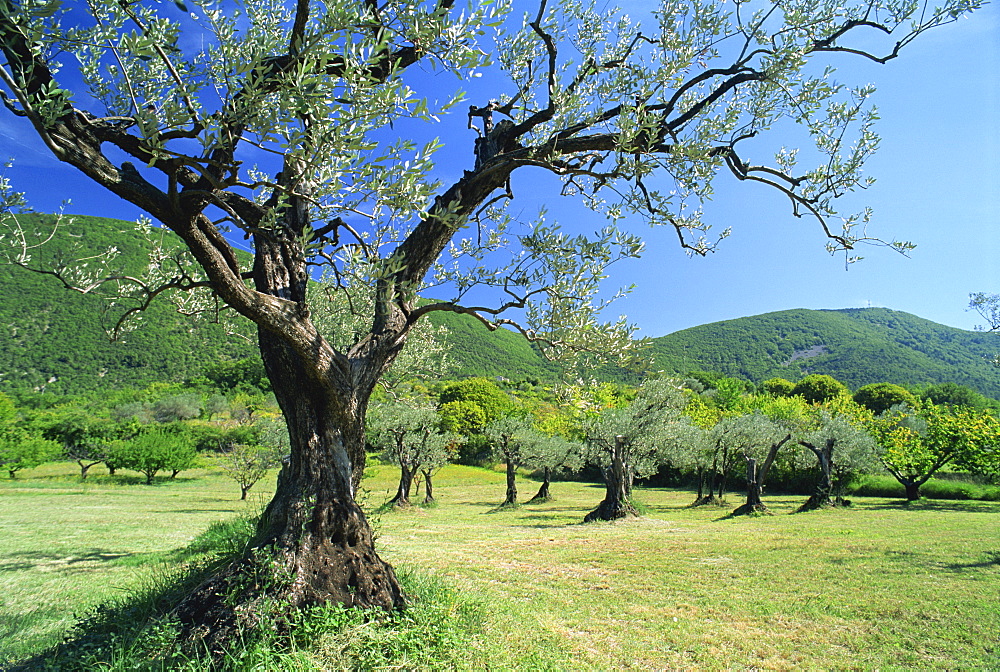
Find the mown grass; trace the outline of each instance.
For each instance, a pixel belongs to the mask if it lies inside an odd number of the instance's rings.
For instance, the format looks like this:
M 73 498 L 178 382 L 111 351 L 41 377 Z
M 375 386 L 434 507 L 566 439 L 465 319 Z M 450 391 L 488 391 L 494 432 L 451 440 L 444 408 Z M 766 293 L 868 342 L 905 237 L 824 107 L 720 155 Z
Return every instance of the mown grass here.
M 148 580 L 151 575 L 177 565 L 176 553 L 214 522 L 260 506 L 261 498 L 272 494 L 263 487 L 246 502 L 239 501 L 239 488 L 230 481 L 204 470 L 191 470 L 174 479 L 158 478 L 153 486 L 142 485 L 144 478 L 127 475 L 110 477 L 97 472 L 81 483 L 74 464 L 48 464 L 20 475 L 17 480 L 0 480 L 0 614 L 0 661 L 17 658 L 56 643 L 77 614 Z
M 363 619 L 333 611 L 317 615 L 297 642 L 303 652 L 274 651 L 233 669 L 291 669 L 395 666 L 405 668 L 607 669 L 630 666 L 658 668 L 867 669 L 979 669 L 1000 667 L 1000 505 L 992 502 L 925 500 L 908 505 L 896 499 L 859 497 L 852 508 L 791 515 L 803 497 L 764 497 L 776 515 L 730 519 L 727 509 L 688 508 L 692 493 L 673 490 L 639 490 L 644 517 L 610 524 L 581 524 L 582 516 L 601 500 L 602 488 L 580 483 L 553 483 L 554 501 L 502 510 L 503 474 L 453 465 L 441 471 L 434 483 L 438 506 L 380 513 L 375 522 L 383 555 L 397 566 L 420 568 L 409 580 L 412 592 L 424 590 L 423 610 L 375 628 Z M 0 568 L 5 633 L 0 634 L 0 660 L 22 657 L 54 642 L 71 621 L 69 615 L 177 567 L 181 549 L 212 522 L 244 510 L 232 482 L 212 473 L 192 473 L 190 479 L 127 487 L 98 479 L 81 489 L 68 477 L 69 467 L 51 467 L 24 474 L 19 483 L 0 482 L 0 523 L 4 531 Z M 396 472 L 389 466 L 375 466 L 365 483 L 372 510 L 394 492 Z M 538 484 L 521 483 L 523 499 L 530 498 Z

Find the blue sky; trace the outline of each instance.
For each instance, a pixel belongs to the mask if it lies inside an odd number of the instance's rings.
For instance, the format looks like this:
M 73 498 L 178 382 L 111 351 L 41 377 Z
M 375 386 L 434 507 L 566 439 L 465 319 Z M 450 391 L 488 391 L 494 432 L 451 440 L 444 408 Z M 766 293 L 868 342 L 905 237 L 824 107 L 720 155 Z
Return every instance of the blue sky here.
M 637 285 L 633 294 L 613 306 L 613 315 L 626 314 L 645 336 L 658 336 L 699 324 L 791 308 L 887 307 L 967 330 L 982 322 L 966 308 L 970 291 L 1000 291 L 1000 74 L 1000 10 L 990 4 L 971 17 L 925 34 L 884 67 L 849 58 L 838 61 L 838 80 L 848 85 L 877 84 L 875 100 L 882 118 L 876 128 L 883 140 L 879 151 L 865 169 L 878 180 L 874 187 L 845 199 L 844 213 L 870 205 L 876 212 L 869 232 L 883 239 L 911 239 L 919 247 L 907 258 L 883 247 L 860 250 L 865 259 L 846 270 L 842 258 L 826 254 L 823 236 L 814 223 L 792 217 L 786 201 L 762 187 L 721 179 L 706 213 L 717 231 L 732 226 L 733 234 L 708 258 L 687 258 L 668 231 L 637 228 L 648 240 L 644 258 L 614 267 L 613 283 Z M 51 157 L 22 121 L 0 109 L 0 158 L 16 157 L 15 167 L 7 172 L 18 190 L 25 191 L 34 209 L 53 211 L 66 196 L 73 200 L 68 212 L 133 219 L 139 214 L 135 208 L 106 193 Z M 568 224 L 595 215 L 554 195 L 546 202 L 551 218 Z M 459 154 L 471 160 L 471 137 L 445 135 L 446 141 L 469 144 Z M 460 113 L 444 126 L 465 127 Z M 639 10 L 644 3 L 625 3 Z M 538 204 L 527 202 L 526 212 Z

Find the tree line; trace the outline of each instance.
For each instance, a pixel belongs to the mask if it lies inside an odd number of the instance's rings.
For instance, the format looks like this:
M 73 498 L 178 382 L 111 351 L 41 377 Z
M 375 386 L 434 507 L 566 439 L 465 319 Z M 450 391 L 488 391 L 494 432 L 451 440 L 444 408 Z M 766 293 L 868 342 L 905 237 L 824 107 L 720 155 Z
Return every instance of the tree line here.
M 414 487 L 424 487 L 424 503 L 433 502 L 433 476 L 448 462 L 504 464 L 507 486 L 498 508 L 519 505 L 517 471 L 528 469 L 539 475 L 542 485 L 529 501 L 549 500 L 552 480 L 576 474 L 604 479 L 607 495 L 586 519 L 614 519 L 634 513 L 632 490 L 635 481 L 668 471 L 697 491 L 691 505 L 720 505 L 738 475 L 745 481 L 746 500 L 735 513 L 767 511 L 762 493 L 773 474 L 811 473 L 815 483 L 802 509 L 844 505 L 843 490 L 851 478 L 870 473 L 889 473 L 903 486 L 908 500 L 919 499 L 921 485 L 946 466 L 993 479 L 1000 475 L 1000 428 L 992 402 L 966 387 L 949 383 L 910 390 L 890 383 L 867 384 L 853 393 L 833 377 L 814 373 L 795 383 L 778 377 L 759 384 L 705 372 L 693 372 L 685 379 L 651 379 L 637 387 L 609 382 L 552 386 L 528 379 L 517 381 L 476 378 L 432 382 L 411 381 L 379 394 L 370 410 L 366 433 L 367 450 L 399 468 L 399 486 L 388 504 L 409 507 Z M 273 397 L 258 387 L 265 379 L 252 360 L 215 364 L 184 385 L 155 384 L 147 388 L 76 397 L 30 393 L 0 397 L 0 465 L 11 475 L 55 459 L 74 461 L 84 480 L 94 465 L 139 472 L 150 485 L 161 471 L 174 477 L 206 455 L 239 485 L 242 497 L 288 454 L 288 437 Z

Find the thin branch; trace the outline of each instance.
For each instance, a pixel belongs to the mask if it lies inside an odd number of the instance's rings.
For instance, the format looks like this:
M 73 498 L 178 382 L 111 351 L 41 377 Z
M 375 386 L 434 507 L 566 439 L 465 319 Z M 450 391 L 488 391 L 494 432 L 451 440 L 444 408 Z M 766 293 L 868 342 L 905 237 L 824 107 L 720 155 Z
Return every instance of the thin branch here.
M 126 0 L 119 0 L 118 4 L 129 18 L 138 26 L 145 36 L 151 38 L 151 45 L 164 64 L 181 93 L 181 97 L 184 102 L 193 123 L 199 126 L 202 126 L 197 110 L 186 90 L 185 84 L 170 59 L 157 41 L 150 36 L 148 29 L 132 10 Z
M 305 29 L 309 17 L 310 9 L 309 0 L 297 0 L 296 5 L 296 11 L 292 29 L 291 30 L 289 42 L 289 54 L 293 56 L 298 56 L 303 42 Z

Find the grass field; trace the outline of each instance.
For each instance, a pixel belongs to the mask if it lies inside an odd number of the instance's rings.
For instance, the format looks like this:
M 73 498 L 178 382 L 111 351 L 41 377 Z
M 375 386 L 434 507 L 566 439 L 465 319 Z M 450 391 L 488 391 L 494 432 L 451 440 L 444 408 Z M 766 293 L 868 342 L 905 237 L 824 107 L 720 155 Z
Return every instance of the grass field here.
M 437 506 L 375 515 L 381 551 L 392 563 L 438 575 L 479 606 L 483 624 L 465 659 L 469 667 L 583 669 L 603 668 L 920 669 L 1000 669 L 1000 503 L 926 500 L 908 506 L 893 500 L 857 497 L 854 508 L 789 515 L 803 498 L 764 497 L 777 515 L 732 519 L 726 509 L 687 509 L 692 493 L 673 490 L 639 490 L 636 497 L 644 506 L 643 518 L 610 524 L 581 525 L 582 516 L 602 498 L 603 488 L 579 483 L 554 483 L 554 501 L 496 512 L 495 507 L 503 498 L 503 474 L 453 465 L 436 478 Z M 177 551 L 212 522 L 256 506 L 270 493 L 262 482 L 244 504 L 234 483 L 214 473 L 193 471 L 150 487 L 105 477 L 76 482 L 71 465 L 47 465 L 0 484 L 0 661 L 18 658 L 56 642 L 76 612 L 141 583 L 177 562 Z M 365 483 L 368 505 L 377 506 L 394 490 L 394 469 L 375 465 Z M 526 500 L 538 485 L 526 480 L 519 486 Z

